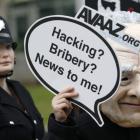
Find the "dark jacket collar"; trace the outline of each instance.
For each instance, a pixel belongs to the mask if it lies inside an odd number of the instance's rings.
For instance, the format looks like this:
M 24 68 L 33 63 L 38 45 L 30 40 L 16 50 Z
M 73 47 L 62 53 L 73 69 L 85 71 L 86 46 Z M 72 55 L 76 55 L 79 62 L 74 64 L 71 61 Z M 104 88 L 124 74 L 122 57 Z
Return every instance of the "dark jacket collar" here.
M 26 98 L 26 95 L 23 94 L 26 94 L 24 90 L 25 90 L 24 87 L 22 87 L 20 83 L 17 81 L 7 79 L 6 81 L 8 85 L 12 89 L 14 93 L 18 98 L 20 102 L 28 112 L 31 112 L 27 110 L 30 110 L 30 106 L 29 108 L 30 105 L 28 105 L 28 102 Z M 0 104 L 8 105 L 14 107 L 23 111 L 23 108 L 18 104 L 16 99 L 15 96 L 12 96 L 8 95 L 8 94 L 5 90 L 0 87 Z

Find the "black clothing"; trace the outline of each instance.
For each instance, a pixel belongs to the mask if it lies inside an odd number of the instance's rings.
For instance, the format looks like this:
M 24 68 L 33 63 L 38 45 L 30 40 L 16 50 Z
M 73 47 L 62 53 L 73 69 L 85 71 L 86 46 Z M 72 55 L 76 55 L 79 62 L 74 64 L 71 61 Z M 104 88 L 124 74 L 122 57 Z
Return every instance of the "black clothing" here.
M 42 140 L 44 133 L 43 121 L 33 102 L 33 101 L 28 92 L 19 82 L 11 80 L 7 80 L 7 83 L 8 85 L 15 95 L 12 96 L 8 95 L 8 93 L 1 88 L 0 89 L 0 140 Z M 17 99 L 18 96 L 18 101 Z
M 100 128 L 92 118 L 84 112 L 83 113 L 79 115 L 79 116 L 76 120 L 72 118 L 70 118 L 69 122 L 61 123 L 55 121 L 54 116 L 55 115 L 51 114 L 49 119 L 47 140 L 140 140 L 140 128 L 124 128 L 117 125 L 113 123 L 103 115 L 103 119 L 105 123 L 103 127 Z

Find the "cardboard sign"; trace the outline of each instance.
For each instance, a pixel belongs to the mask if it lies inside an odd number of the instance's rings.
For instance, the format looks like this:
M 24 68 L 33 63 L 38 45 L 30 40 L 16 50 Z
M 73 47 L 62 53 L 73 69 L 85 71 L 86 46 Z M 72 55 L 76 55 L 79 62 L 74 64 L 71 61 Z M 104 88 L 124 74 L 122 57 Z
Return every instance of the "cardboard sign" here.
M 42 85 L 48 89 L 55 94 L 59 93 L 61 91 L 65 88 L 69 86 L 73 86 L 79 94 L 77 98 L 70 100 L 75 104 L 83 109 L 97 122 L 99 126 L 103 126 L 103 121 L 100 114 L 99 109 L 100 104 L 108 99 L 114 94 L 118 87 L 120 79 L 120 70 L 119 66 L 118 61 L 114 52 L 111 47 L 105 39 L 99 34 L 94 30 L 85 24 L 73 18 L 68 17 L 64 16 L 53 16 L 49 17 L 45 17 L 37 21 L 31 26 L 26 34 L 24 43 L 25 47 L 25 53 L 27 62 L 32 72 Z
M 134 37 L 129 34 L 127 34 L 123 31 L 128 27 L 118 22 L 114 21 L 110 18 L 109 18 L 102 14 L 86 6 L 83 6 L 78 12 L 75 17 L 76 18 L 82 22 L 83 22 L 89 25 L 90 26 L 105 37 L 108 37 L 119 42 L 120 43 L 125 46 L 128 47 L 134 51 L 138 53 L 140 50 L 140 41 L 139 39 Z

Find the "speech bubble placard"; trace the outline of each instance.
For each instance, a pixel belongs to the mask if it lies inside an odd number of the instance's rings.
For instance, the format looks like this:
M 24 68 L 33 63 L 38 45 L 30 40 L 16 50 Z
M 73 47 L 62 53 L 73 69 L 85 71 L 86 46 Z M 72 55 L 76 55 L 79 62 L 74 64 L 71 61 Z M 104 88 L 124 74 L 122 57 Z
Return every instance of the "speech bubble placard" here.
M 71 100 L 75 104 L 83 109 L 96 121 L 99 126 L 102 126 L 104 123 L 100 114 L 99 107 L 100 104 L 110 98 L 114 94 L 118 87 L 120 79 L 120 70 L 118 61 L 116 56 L 110 45 L 108 43 L 104 38 L 89 26 L 73 18 L 65 16 L 51 16 L 49 17 L 45 17 L 36 21 L 28 30 L 26 34 L 24 42 L 26 59 L 30 69 L 35 76 L 40 82 L 44 87 L 48 89 L 55 94 L 59 93 L 63 89 L 66 87 L 71 86 L 75 87 L 79 94 L 79 96 Z

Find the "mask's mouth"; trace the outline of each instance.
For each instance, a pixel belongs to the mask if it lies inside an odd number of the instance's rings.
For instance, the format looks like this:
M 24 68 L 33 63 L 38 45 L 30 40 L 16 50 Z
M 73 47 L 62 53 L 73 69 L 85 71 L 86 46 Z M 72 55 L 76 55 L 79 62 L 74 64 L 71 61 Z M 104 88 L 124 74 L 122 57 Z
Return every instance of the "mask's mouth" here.
M 9 70 L 11 71 L 8 71 L 4 73 L 0 73 L 0 80 L 2 78 L 6 78 L 12 76 L 13 74 L 13 70 Z

